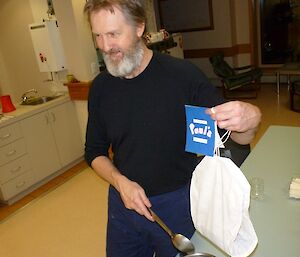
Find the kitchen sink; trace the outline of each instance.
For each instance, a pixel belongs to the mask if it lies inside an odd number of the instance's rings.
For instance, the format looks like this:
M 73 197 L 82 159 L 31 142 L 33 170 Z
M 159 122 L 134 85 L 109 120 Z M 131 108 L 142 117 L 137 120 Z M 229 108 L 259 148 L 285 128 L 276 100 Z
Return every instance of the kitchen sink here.
M 61 96 L 59 95 L 57 96 L 48 96 L 32 97 L 25 98 L 27 99 L 23 101 L 22 100 L 21 105 L 37 105 L 45 103 L 55 99 Z

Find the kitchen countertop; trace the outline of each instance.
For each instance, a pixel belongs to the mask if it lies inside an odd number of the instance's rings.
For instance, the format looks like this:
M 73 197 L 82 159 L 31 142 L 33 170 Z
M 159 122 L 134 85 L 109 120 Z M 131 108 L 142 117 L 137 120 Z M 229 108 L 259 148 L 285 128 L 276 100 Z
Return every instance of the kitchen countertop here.
M 16 108 L 16 110 L 8 113 L 3 113 L 3 117 L 1 118 L 0 119 L 0 128 L 1 128 L 8 125 L 40 112 L 44 111 L 52 107 L 54 107 L 63 103 L 70 101 L 70 97 L 68 93 L 65 93 L 57 98 L 48 102 L 36 105 L 26 105 L 14 104 Z

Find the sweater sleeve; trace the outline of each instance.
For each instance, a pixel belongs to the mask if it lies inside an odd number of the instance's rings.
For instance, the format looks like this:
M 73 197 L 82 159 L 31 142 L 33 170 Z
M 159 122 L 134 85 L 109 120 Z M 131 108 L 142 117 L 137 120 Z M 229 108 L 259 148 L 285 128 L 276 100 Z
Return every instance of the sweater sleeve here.
M 108 156 L 109 141 L 108 140 L 105 126 L 103 122 L 103 116 L 102 118 L 99 106 L 99 96 L 98 98 L 99 93 L 96 88 L 97 88 L 96 82 L 94 82 L 90 90 L 88 102 L 88 119 L 86 132 L 85 153 L 85 159 L 90 166 L 92 162 L 96 157 L 101 156 Z

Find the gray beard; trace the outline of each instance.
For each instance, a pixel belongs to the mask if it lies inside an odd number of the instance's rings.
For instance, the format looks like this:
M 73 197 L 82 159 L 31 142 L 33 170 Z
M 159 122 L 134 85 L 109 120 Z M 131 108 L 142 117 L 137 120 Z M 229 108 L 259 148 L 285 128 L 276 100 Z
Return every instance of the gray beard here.
M 108 71 L 112 76 L 119 77 L 125 77 L 131 75 L 134 70 L 141 65 L 142 60 L 144 55 L 144 50 L 142 46 L 142 42 L 138 41 L 135 47 L 129 50 L 124 55 L 123 59 L 117 64 L 116 64 L 112 61 L 111 60 L 109 54 L 103 53 L 103 58 L 106 65 L 106 67 Z

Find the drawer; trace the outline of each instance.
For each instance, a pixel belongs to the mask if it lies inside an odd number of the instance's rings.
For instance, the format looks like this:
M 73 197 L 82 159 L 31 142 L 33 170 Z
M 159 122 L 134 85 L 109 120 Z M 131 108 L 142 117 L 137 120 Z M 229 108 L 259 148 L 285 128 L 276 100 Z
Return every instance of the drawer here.
M 23 155 L 27 152 L 24 139 L 20 139 L 8 145 L 7 145 L 0 148 L 0 166 L 5 164 L 13 160 L 14 160 Z
M 30 187 L 33 183 L 33 177 L 31 172 L 29 171 L 26 172 L 15 178 L 0 186 L 2 196 L 2 200 L 4 201 L 8 200 L 18 194 Z
M 10 180 L 27 171 L 31 169 L 30 160 L 28 155 L 26 154 L 19 158 L 1 167 L 0 174 L 0 185 L 5 183 Z
M 19 124 L 20 123 L 14 123 L 14 124 L 4 127 L 0 129 L 0 147 L 5 145 L 16 140 L 22 136 L 21 131 Z

